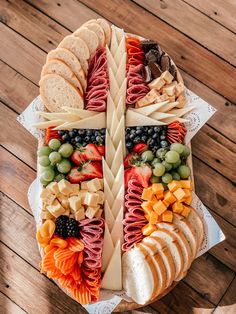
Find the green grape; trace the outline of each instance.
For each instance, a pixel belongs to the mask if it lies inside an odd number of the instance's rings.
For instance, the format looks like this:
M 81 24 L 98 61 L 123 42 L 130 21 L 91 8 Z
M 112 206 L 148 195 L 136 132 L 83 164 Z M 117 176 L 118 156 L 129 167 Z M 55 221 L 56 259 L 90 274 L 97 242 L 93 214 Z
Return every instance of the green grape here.
M 59 173 L 65 174 L 69 172 L 71 168 L 71 164 L 70 161 L 66 159 L 62 159 L 57 165 L 57 169 Z
M 45 186 L 49 184 L 49 182 L 44 180 L 44 177 L 42 176 L 40 176 L 40 181 L 43 186 Z
M 185 165 L 181 165 L 177 170 L 179 175 L 180 175 L 181 179 L 186 179 L 190 176 L 191 172 L 189 167 Z
M 164 159 L 166 154 L 168 151 L 168 149 L 166 148 L 159 148 L 156 152 L 156 157 L 161 158 L 159 159 Z
M 154 167 L 156 163 L 161 163 L 161 159 L 157 158 L 154 158 L 151 163 L 152 166 Z
M 173 143 L 172 145 L 171 143 L 170 149 L 171 151 L 175 151 L 179 153 L 180 154 L 182 154 L 184 150 L 184 145 L 180 143 Z
M 162 176 L 165 172 L 165 167 L 162 163 L 159 163 L 155 164 L 155 165 L 153 169 L 153 175 L 157 176 L 158 177 Z
M 161 180 L 162 178 L 162 182 L 167 184 L 171 182 L 173 179 L 171 174 L 170 173 L 166 173 L 162 176 Z
M 39 157 L 39 162 L 40 166 L 46 167 L 50 165 L 50 161 L 48 156 L 43 156 Z
M 168 151 L 165 156 L 165 160 L 169 163 L 173 164 L 177 162 L 180 158 L 179 153 L 178 153 L 175 151 Z
M 172 169 L 174 169 L 178 168 L 181 164 L 181 160 L 179 159 L 176 163 L 172 164 Z
M 49 156 L 49 154 L 50 154 L 52 150 L 47 146 L 42 146 L 44 147 L 39 148 L 37 152 L 37 154 L 39 157 L 44 156 Z
M 162 163 L 165 167 L 166 171 L 170 171 L 172 168 L 172 164 L 168 163 L 165 161 L 162 162 Z
M 71 144 L 67 143 L 63 144 L 62 143 L 61 147 L 60 147 L 58 152 L 60 153 L 62 157 L 67 158 L 71 156 L 73 152 L 73 146 Z
M 55 174 L 54 170 L 50 169 L 52 170 L 47 169 L 49 170 L 45 170 L 42 174 L 42 178 L 44 181 L 51 182 L 54 178 Z
M 61 155 L 57 152 L 51 152 L 49 156 L 49 159 L 52 165 L 55 165 L 61 161 Z
M 177 172 L 173 171 L 171 171 L 171 173 L 173 180 L 175 180 L 179 181 L 180 180 L 180 176 Z
M 191 151 L 189 147 L 188 146 L 184 146 L 184 149 L 182 153 L 181 154 L 182 157 L 187 158 L 190 154 Z
M 51 139 L 48 144 L 49 147 L 53 150 L 54 150 L 54 151 L 59 149 L 61 145 L 61 142 L 57 139 Z
M 152 184 L 154 183 L 158 183 L 162 180 L 159 179 L 161 178 L 153 175 L 152 175 L 150 179 L 150 181 Z
M 40 167 L 41 172 L 43 172 L 47 170 L 53 170 L 53 166 L 51 165 L 45 167 L 43 166 Z
M 152 151 L 150 150 L 146 150 L 148 151 L 144 151 L 141 155 L 141 159 L 142 157 L 143 161 L 152 161 L 154 157 L 154 155 Z
M 54 181 L 58 182 L 62 180 L 63 179 L 65 179 L 65 175 L 63 174 L 57 174 L 54 179 Z

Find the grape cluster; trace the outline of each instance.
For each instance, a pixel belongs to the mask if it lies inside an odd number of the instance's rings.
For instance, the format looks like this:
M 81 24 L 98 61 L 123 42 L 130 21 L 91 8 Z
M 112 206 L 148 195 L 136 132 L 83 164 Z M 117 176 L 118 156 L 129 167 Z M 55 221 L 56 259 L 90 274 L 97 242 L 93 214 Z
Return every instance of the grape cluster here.
M 129 152 L 131 152 L 134 146 L 139 143 L 142 142 L 146 143 L 151 151 L 155 154 L 158 149 L 168 147 L 169 144 L 166 138 L 166 134 L 167 128 L 166 126 L 138 126 L 136 127 L 130 127 L 126 128 L 126 137 L 125 135 L 126 143 L 126 148 L 127 148 Z
M 63 142 L 72 144 L 74 147 L 85 146 L 90 143 L 92 143 L 98 145 L 104 145 L 105 143 L 105 134 L 106 130 L 104 128 L 102 129 L 73 129 L 69 131 L 65 130 L 59 130 L 58 133 L 61 137 Z

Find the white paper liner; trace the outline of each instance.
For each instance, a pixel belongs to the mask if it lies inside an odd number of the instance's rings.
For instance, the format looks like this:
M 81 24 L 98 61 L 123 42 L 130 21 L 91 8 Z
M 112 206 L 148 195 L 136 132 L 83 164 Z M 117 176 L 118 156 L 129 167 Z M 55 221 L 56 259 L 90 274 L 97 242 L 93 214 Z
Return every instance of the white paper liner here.
M 186 96 L 188 100 L 187 106 L 195 106 L 195 108 L 183 117 L 190 121 L 186 123 L 187 133 L 185 140 L 186 143 L 189 143 L 193 137 L 199 130 L 215 112 L 217 110 L 198 96 L 189 90 L 186 90 Z M 204 239 L 202 247 L 197 256 L 200 256 L 206 252 L 211 248 L 225 239 L 225 237 L 222 231 L 210 213 L 194 192 L 193 194 L 193 200 L 191 205 L 196 209 L 203 219 L 204 223 Z M 133 302 L 130 298 L 126 296 L 123 291 L 117 291 L 117 292 L 101 289 L 101 301 L 88 305 L 82 306 L 91 314 L 110 314 L 123 299 L 129 302 Z M 43 111 L 45 110 L 40 97 L 38 95 L 17 119 L 30 133 L 40 141 L 44 139 L 44 131 L 33 128 L 31 125 L 42 121 L 36 113 L 36 111 Z M 28 194 L 28 200 L 34 216 L 37 226 L 39 226 L 41 222 L 40 215 L 41 207 L 40 192 L 42 188 L 38 177 L 36 178 L 29 187 Z

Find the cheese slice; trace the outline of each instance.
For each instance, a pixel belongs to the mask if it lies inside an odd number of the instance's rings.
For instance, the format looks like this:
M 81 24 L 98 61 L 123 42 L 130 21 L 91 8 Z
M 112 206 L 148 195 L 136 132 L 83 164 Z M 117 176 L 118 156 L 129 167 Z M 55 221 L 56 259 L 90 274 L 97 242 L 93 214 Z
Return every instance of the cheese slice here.
M 106 121 L 107 125 L 106 126 L 109 131 L 110 131 L 112 123 L 113 112 L 116 110 L 116 107 L 111 96 L 109 91 L 108 90 L 107 101 L 107 106 L 106 117 Z
M 78 115 L 81 119 L 87 118 L 93 116 L 94 116 L 100 113 L 100 112 L 95 111 L 91 111 L 82 109 L 69 107 L 65 106 L 64 106 L 61 108 L 69 113 Z
M 159 112 L 155 112 L 153 113 L 149 116 L 149 117 L 156 120 L 161 120 L 167 118 L 176 117 L 176 115 L 175 114 L 165 113 Z
M 117 71 L 118 72 L 113 72 L 116 73 L 115 76 L 115 77 L 119 86 L 119 88 L 122 84 L 126 76 L 126 67 L 127 57 L 127 53 L 125 52 L 122 56 L 120 61 L 119 64 Z
M 106 222 L 105 223 L 104 238 L 103 242 L 102 257 L 102 261 L 101 259 L 102 265 L 102 272 L 104 272 L 105 271 L 110 260 L 113 252 L 114 251 L 114 247 L 110 232 Z
M 102 112 L 98 114 L 97 115 L 74 122 L 68 122 L 61 125 L 53 129 L 54 130 L 64 130 L 75 128 L 79 129 L 81 128 L 96 129 L 105 128 L 106 126 L 106 117 L 104 112 Z
M 117 106 L 117 105 L 119 101 L 121 96 L 123 96 L 123 101 L 124 111 L 126 108 L 126 102 L 125 104 L 126 99 L 127 83 L 127 78 L 125 78 L 119 90 L 114 99 L 114 102 L 116 106 Z
M 160 108 L 158 111 L 161 112 L 168 112 L 179 104 L 178 102 L 170 102 Z
M 40 116 L 46 118 L 44 119 L 50 120 L 61 119 L 65 121 L 75 121 L 80 120 L 80 116 L 76 114 L 70 113 L 64 113 L 60 112 L 56 113 L 42 112 L 37 112 Z
M 116 131 L 118 127 L 119 123 L 119 121 L 117 117 L 116 110 L 114 110 L 112 117 L 112 119 L 110 131 L 110 135 L 112 139 L 112 140 L 114 144 L 113 138 Z M 115 144 L 114 146 L 116 146 Z
M 113 227 L 115 220 L 115 219 L 113 215 L 107 200 L 106 199 L 104 206 L 104 208 L 105 220 L 109 229 L 109 231 L 111 231 Z
M 123 184 L 124 186 L 124 168 L 123 164 L 121 164 L 118 172 L 115 178 L 112 188 L 112 193 L 114 196 L 115 199 L 117 195 L 118 194 L 120 189 Z
M 115 27 L 113 25 L 111 26 L 112 32 L 111 39 L 110 50 L 112 55 L 115 56 L 116 51 L 118 48 L 118 42 L 117 40 Z
M 120 209 L 124 204 L 124 186 L 123 184 L 120 188 L 120 189 L 115 199 L 111 209 L 112 212 L 114 217 L 117 217 L 118 213 L 119 213 Z
M 108 68 L 109 66 L 112 70 L 114 74 L 115 73 L 117 72 L 117 66 L 114 60 L 114 58 L 111 53 L 110 48 L 109 50 L 108 46 L 106 46 L 106 52 L 107 60 Z
M 165 125 L 166 123 L 156 120 L 138 113 L 131 110 L 127 110 L 126 115 L 126 127 L 141 126 L 156 125 Z
M 116 127 L 115 133 L 114 134 L 112 138 L 113 143 L 116 148 L 121 140 L 123 143 L 125 140 L 125 124 L 124 115 L 123 115 L 118 124 Z
M 119 86 L 117 82 L 115 77 L 111 68 L 107 69 L 109 70 L 110 88 L 110 93 L 112 98 L 115 99 L 115 97 L 117 94 L 119 90 Z
M 105 289 L 114 290 L 122 290 L 122 278 L 121 249 L 121 245 L 119 240 L 116 244 L 115 248 L 109 262 L 105 272 L 102 279 L 101 288 Z
M 124 236 L 123 233 L 123 223 L 124 214 L 124 210 L 123 206 L 122 206 L 116 218 L 111 232 L 111 236 L 114 244 L 116 244 L 116 243 L 119 239 L 122 246 L 123 243 Z
M 104 178 L 104 192 L 105 198 L 111 208 L 112 206 L 112 205 L 114 201 L 114 197 L 108 184 L 106 180 L 106 178 Z
M 121 96 L 117 105 L 116 110 L 118 120 L 120 120 L 124 114 L 124 108 L 123 104 L 124 100 L 123 101 L 123 96 Z
M 57 119 L 55 120 L 54 120 L 42 122 L 37 123 L 32 125 L 32 127 L 34 127 L 40 129 L 44 129 L 48 128 L 48 127 L 53 125 L 54 126 L 58 126 L 62 125 L 65 121 L 61 119 Z
M 103 177 L 107 179 L 106 180 L 110 188 L 112 188 L 113 184 L 115 179 L 112 172 L 111 171 L 111 170 L 107 164 L 106 160 L 103 157 L 102 161 L 103 171 Z
M 116 36 L 118 44 L 119 45 L 122 39 L 125 35 L 124 30 L 120 28 L 116 27 L 115 28 Z
M 106 130 L 106 134 L 105 143 L 106 143 L 105 148 L 105 153 L 106 161 L 109 167 L 111 167 L 115 154 L 116 151 L 115 150 L 113 143 L 109 134 L 108 130 Z
M 169 101 L 165 101 L 163 102 L 150 105 L 140 108 L 134 109 L 135 108 L 131 108 L 128 110 L 132 110 L 138 113 L 148 116 L 152 114 L 153 112 L 158 111 L 159 111 L 160 108 L 164 106 L 168 103 L 169 103 Z
M 188 106 L 190 107 L 186 107 L 182 109 L 173 109 L 169 111 L 169 113 L 174 114 L 178 117 L 181 117 L 187 113 L 191 111 L 196 107 L 192 106 Z
M 119 170 L 121 164 L 122 166 L 123 162 L 123 157 L 122 142 L 120 141 L 114 156 L 111 167 L 111 170 L 114 176 L 116 176 Z

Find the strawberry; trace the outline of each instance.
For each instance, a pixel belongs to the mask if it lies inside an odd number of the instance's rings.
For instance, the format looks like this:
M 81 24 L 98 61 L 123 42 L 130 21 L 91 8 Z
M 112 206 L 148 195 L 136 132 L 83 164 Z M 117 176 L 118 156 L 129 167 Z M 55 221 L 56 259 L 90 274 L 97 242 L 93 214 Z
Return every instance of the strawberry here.
M 152 174 L 152 171 L 149 165 L 145 164 L 141 164 L 143 165 L 137 166 L 138 165 L 133 166 L 131 171 L 134 178 L 136 178 L 144 188 L 148 187 L 149 185 L 149 181 Z
M 74 163 L 79 166 L 83 163 L 87 161 L 101 161 L 102 159 L 102 157 L 97 149 L 96 145 L 92 144 L 89 144 L 85 146 L 87 147 L 81 147 L 76 150 L 72 155 L 71 158 Z
M 133 177 L 132 170 L 133 169 L 129 168 L 125 170 L 124 173 L 124 179 L 125 189 L 127 189 L 129 180 Z
M 134 156 L 137 155 L 133 152 L 130 153 L 125 157 L 124 162 L 124 167 L 125 169 L 131 166 L 132 166 L 133 160 L 134 160 Z
M 135 145 L 133 149 L 133 152 L 135 152 L 139 154 L 140 154 L 145 151 L 148 150 L 148 145 L 145 143 L 139 143 Z
M 101 156 L 105 156 L 105 146 L 103 145 L 96 145 L 96 147 L 99 152 Z
M 102 168 L 102 163 L 97 161 L 93 161 L 84 163 L 79 167 L 73 167 L 68 175 L 68 178 L 71 183 L 77 183 L 95 178 L 101 178 L 103 177 Z

